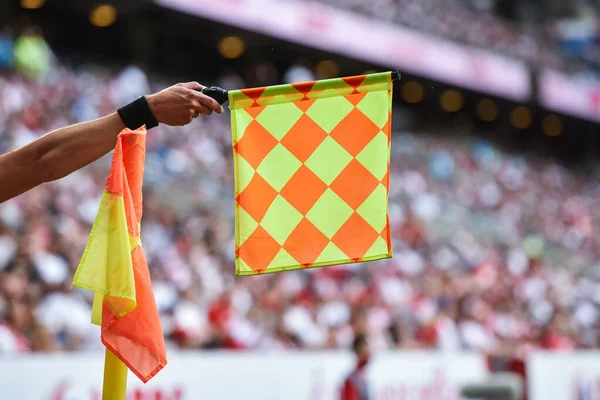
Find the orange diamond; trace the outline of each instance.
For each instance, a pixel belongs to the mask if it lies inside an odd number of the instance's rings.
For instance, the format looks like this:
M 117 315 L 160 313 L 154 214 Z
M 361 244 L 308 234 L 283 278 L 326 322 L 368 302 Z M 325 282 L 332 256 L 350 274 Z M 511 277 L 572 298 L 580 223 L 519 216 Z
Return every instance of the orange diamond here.
M 351 154 L 356 157 L 373 138 L 378 134 L 380 130 L 375 123 L 371 121 L 368 117 L 359 110 L 355 108 L 334 128 L 330 135 L 334 139 Z
M 391 237 L 389 215 L 387 215 L 386 218 L 386 224 L 384 228 L 380 233 L 380 237 L 386 241 L 388 249 L 388 253 L 391 253 L 392 250 L 391 245 Z
M 252 118 L 256 119 L 257 116 L 264 110 L 266 106 L 254 105 L 250 106 L 252 107 L 248 107 L 244 109 Z
M 306 99 L 307 97 L 306 95 L 310 92 L 312 88 L 315 84 L 314 80 L 313 82 L 308 82 L 292 83 L 293 87 L 304 95 L 303 99 Z
M 332 183 L 329 187 L 351 207 L 355 210 L 368 198 L 379 183 L 379 182 L 362 164 L 355 159 L 353 159 Z
M 391 121 L 392 117 L 391 113 L 388 113 L 388 117 L 386 122 L 382 129 L 381 129 L 384 134 L 386 134 L 386 135 L 388 139 L 388 147 L 392 146 L 391 145 Z
M 277 145 L 278 141 L 261 125 L 257 122 L 253 120 L 246 129 L 242 137 L 235 146 L 237 153 L 241 156 L 256 170 L 266 155 Z
M 262 95 L 266 88 L 264 87 L 257 87 L 259 88 L 254 88 L 242 89 L 241 92 L 253 100 L 253 106 L 254 106 L 258 105 L 257 101 Z
M 361 259 L 371 247 L 379 235 L 365 220 L 356 213 L 353 213 L 345 223 L 332 238 L 332 242 L 350 258 L 356 261 Z
M 310 157 L 315 150 L 323 141 L 328 134 L 307 115 L 303 114 L 280 142 L 284 146 L 301 161 L 304 162 Z
M 238 195 L 237 200 L 238 204 L 256 221 L 260 223 L 265 214 L 277 195 L 276 190 L 269 185 L 259 174 L 254 174 L 253 178 L 244 190 Z
M 355 106 L 357 106 L 363 99 L 366 96 L 367 92 L 361 93 L 356 92 L 345 96 L 346 99 Z
M 388 168 L 385 175 L 381 181 L 380 181 L 384 186 L 385 187 L 387 192 L 389 192 L 389 170 L 390 166 L 388 162 Z
M 359 76 L 354 76 L 342 78 L 346 83 L 354 88 L 353 94 L 358 93 L 357 88 L 362 84 L 366 77 L 366 75 L 357 75 Z
M 302 214 L 306 215 L 323 194 L 327 188 L 327 185 L 319 178 L 306 166 L 302 165 L 296 173 L 292 177 L 283 188 L 280 193 L 282 197 L 283 197 Z
M 317 228 L 309 221 L 305 217 L 298 225 L 290 235 L 282 247 L 299 263 L 305 266 L 309 266 L 316 261 L 316 260 L 323 251 L 329 242 L 329 239 Z
M 392 116 L 390 112 L 388 112 L 388 116 L 387 120 L 385 124 L 381 130 L 389 137 L 390 137 L 391 127 L 390 123 L 392 119 Z
M 268 232 L 259 225 L 255 230 L 238 249 L 239 257 L 251 268 L 258 273 L 260 273 L 266 269 L 282 247 L 271 237 Z
M 304 98 L 294 103 L 297 107 L 305 113 L 314 103 L 317 100 L 313 99 Z M 304 95 L 305 97 L 307 96 L 305 95 Z

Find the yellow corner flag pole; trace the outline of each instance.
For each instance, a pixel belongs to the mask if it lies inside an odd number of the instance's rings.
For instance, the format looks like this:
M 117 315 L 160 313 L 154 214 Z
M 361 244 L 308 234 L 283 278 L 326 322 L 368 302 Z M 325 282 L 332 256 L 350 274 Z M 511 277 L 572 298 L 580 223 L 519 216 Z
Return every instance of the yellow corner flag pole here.
M 103 385 L 102 400 L 126 400 L 126 394 L 128 371 L 127 366 L 123 363 L 107 348 L 106 350 L 105 357 L 104 380 Z

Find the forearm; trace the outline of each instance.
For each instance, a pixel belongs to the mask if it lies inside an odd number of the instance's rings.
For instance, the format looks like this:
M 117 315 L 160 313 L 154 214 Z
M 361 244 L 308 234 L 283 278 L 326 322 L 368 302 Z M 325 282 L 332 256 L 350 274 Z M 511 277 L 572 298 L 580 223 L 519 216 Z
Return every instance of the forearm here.
M 34 143 L 33 153 L 39 161 L 39 165 L 48 170 L 45 181 L 52 181 L 63 177 L 91 163 L 114 149 L 119 134 L 125 127 L 117 112 L 105 117 L 95 120 L 59 129 L 44 136 Z
M 18 195 L 44 182 L 51 181 L 61 178 L 94 161 L 106 154 L 114 148 L 118 135 L 125 127 L 117 112 L 108 116 L 92 121 L 78 124 L 56 130 L 43 136 L 26 146 L 0 157 L 0 202 Z
M 200 114 L 210 115 L 214 111 L 223 113 L 221 105 L 213 99 L 201 93 L 203 86 L 196 82 L 188 82 L 174 85 L 155 94 L 137 100 L 122 108 L 118 112 L 96 120 L 59 129 L 44 136 L 24 147 L 4 155 L 0 155 L 0 203 L 20 194 L 42 183 L 59 179 L 87 165 L 106 154 L 114 148 L 119 134 L 127 126 L 134 130 L 143 124 L 149 129 L 161 123 L 171 126 L 182 126 L 189 123 Z

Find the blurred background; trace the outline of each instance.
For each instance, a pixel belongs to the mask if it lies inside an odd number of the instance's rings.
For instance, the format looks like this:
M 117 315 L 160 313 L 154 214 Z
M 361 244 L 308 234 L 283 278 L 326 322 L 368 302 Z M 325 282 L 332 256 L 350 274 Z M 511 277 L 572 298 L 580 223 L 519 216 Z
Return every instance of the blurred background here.
M 229 115 L 203 116 L 184 128 L 159 127 L 149 132 L 144 191 L 144 219 L 142 233 L 171 364 L 145 387 L 130 378 L 131 399 L 337 399 L 344 380 L 354 367 L 351 345 L 358 335 L 366 335 L 373 357 L 368 378 L 373 399 L 458 399 L 465 384 L 484 381 L 497 372 L 508 371 L 521 375 L 524 395 L 533 400 L 594 400 L 600 398 L 600 217 L 599 151 L 600 93 L 600 0 L 106 0 L 0 0 L 0 153 L 11 151 L 54 129 L 103 116 L 137 97 L 185 80 L 232 89 L 288 83 L 398 69 L 403 75 L 394 88 L 390 207 L 395 258 L 379 262 L 234 279 L 233 172 Z M 110 162 L 110 155 L 59 181 L 45 185 L 0 205 L 0 389 L 5 399 L 99 400 L 103 349 L 97 327 L 90 324 L 91 295 L 70 285 L 96 214 Z

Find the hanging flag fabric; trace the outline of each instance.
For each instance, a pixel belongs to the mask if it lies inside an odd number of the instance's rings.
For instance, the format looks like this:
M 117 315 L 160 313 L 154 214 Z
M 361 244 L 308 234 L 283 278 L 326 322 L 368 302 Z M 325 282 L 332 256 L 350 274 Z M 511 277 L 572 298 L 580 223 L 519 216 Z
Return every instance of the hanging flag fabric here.
M 235 91 L 229 91 L 235 170 L 235 223 L 236 275 L 248 275 L 377 260 L 392 257 L 388 214 L 389 158 L 390 154 L 392 83 L 391 72 Z
M 146 132 L 143 127 L 135 131 L 126 129 L 119 135 L 113 156 L 111 168 L 101 200 L 98 212 L 82 259 L 74 277 L 73 285 L 95 292 L 92 316 L 92 322 L 101 326 L 101 338 L 104 345 L 145 383 L 167 364 L 165 343 L 153 292 L 148 268 L 140 238 L 142 211 L 142 188 L 145 156 Z

